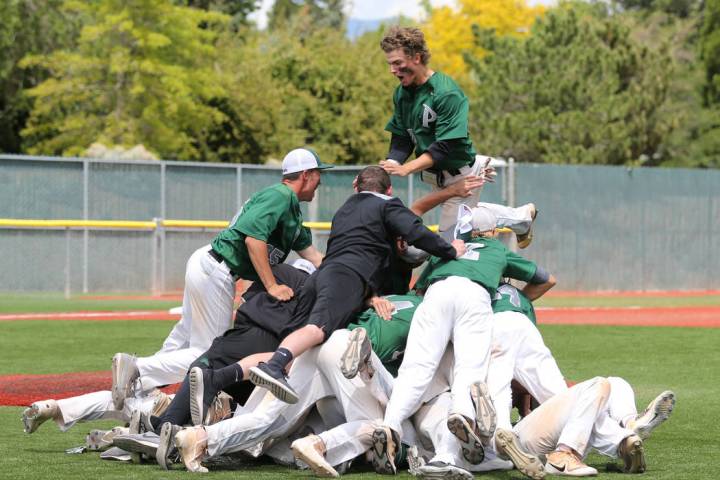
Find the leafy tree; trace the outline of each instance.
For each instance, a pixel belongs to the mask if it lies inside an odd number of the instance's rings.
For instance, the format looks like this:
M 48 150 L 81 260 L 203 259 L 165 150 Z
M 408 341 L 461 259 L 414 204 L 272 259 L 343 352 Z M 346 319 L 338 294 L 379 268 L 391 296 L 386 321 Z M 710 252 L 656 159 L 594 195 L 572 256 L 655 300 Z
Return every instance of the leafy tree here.
M 705 65 L 705 75 L 704 98 L 707 105 L 720 105 L 720 0 L 707 0 L 705 4 L 705 8 L 703 13 L 704 19 L 701 31 L 701 38 L 700 42 L 702 59 Z
M 259 0 L 172 0 L 176 5 L 196 8 L 208 11 L 216 11 L 227 15 L 232 18 L 231 23 L 236 28 L 241 25 L 248 25 L 247 17 L 257 9 Z
M 61 9 L 62 0 L 47 0 L 43 2 L 37 2 L 33 0 L 6 0 L 0 3 L 0 50 L 2 54 L 0 58 L 0 151 L 18 153 L 22 151 L 20 132 L 24 126 L 32 104 L 22 90 L 38 85 L 47 77 L 47 72 L 41 67 L 22 69 L 18 64 L 20 60 L 29 54 L 46 54 L 58 48 L 71 48 L 79 31 L 79 22 L 76 16 Z
M 340 30 L 344 29 L 345 16 L 343 12 L 345 4 L 345 0 L 276 0 L 268 16 L 268 26 L 270 30 L 276 30 L 285 28 L 290 24 L 294 22 L 298 16 L 303 17 L 305 26 L 317 29 L 322 28 L 331 28 Z
M 478 82 L 475 91 L 471 93 L 471 127 L 478 150 L 488 154 L 508 156 L 527 162 L 613 164 L 631 164 L 660 156 L 662 143 L 672 126 L 672 119 L 659 114 L 665 99 L 671 66 L 667 56 L 648 50 L 632 40 L 627 29 L 614 16 L 603 16 L 596 6 L 576 3 L 564 5 L 550 11 L 533 25 L 531 35 L 524 39 L 498 37 L 476 29 L 478 42 L 491 53 L 481 59 L 468 58 Z
M 462 81 L 467 79 L 468 67 L 464 60 L 466 54 L 478 59 L 484 55 L 484 49 L 475 42 L 472 27 L 476 25 L 484 29 L 494 30 L 496 34 L 503 36 L 508 35 L 516 37 L 526 36 L 535 19 L 543 14 L 546 9 L 541 5 L 530 8 L 525 0 L 512 1 L 502 0 L 459 0 L 459 10 L 447 6 L 431 9 L 429 17 L 423 28 L 432 56 L 433 67 Z
M 228 16 L 151 0 L 100 0 L 89 3 L 67 0 L 64 6 L 85 18 L 77 48 L 59 50 L 47 55 L 32 55 L 22 62 L 24 66 L 48 69 L 51 77 L 27 92 L 36 101 L 23 135 L 31 153 L 76 155 L 95 141 L 108 145 L 131 146 L 142 144 L 163 158 L 212 159 L 214 154 L 206 146 L 206 136 L 209 129 L 223 119 L 223 113 L 208 104 L 210 100 L 225 96 L 211 66 L 217 52 L 213 43 L 217 35 L 214 29 L 198 27 L 226 23 Z

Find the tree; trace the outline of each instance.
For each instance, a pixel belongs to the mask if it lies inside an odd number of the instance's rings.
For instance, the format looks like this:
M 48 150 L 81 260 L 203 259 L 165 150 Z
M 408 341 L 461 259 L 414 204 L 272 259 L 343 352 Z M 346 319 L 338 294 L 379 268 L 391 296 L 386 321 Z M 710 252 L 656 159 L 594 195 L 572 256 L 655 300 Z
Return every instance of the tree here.
M 276 30 L 285 28 L 290 24 L 294 22 L 298 16 L 303 17 L 306 28 L 320 29 L 325 28 L 330 28 L 338 30 L 344 30 L 345 16 L 343 12 L 345 4 L 345 0 L 275 0 L 273 6 L 268 15 L 268 26 L 270 30 Z
M 577 3 L 564 5 L 549 12 L 534 24 L 531 35 L 524 39 L 498 37 L 476 29 L 478 42 L 491 53 L 480 59 L 468 58 L 478 81 L 477 87 L 471 94 L 471 128 L 477 149 L 483 153 L 511 157 L 527 162 L 613 164 L 632 164 L 662 156 L 662 142 L 672 128 L 673 120 L 659 114 L 665 100 L 668 80 L 672 73 L 668 56 L 644 48 L 632 40 L 627 29 L 615 17 L 604 15 L 598 7 Z
M 30 0 L 6 0 L 0 3 L 0 50 L 2 54 L 0 58 L 0 152 L 20 153 L 22 150 L 20 132 L 24 126 L 32 104 L 22 90 L 39 85 L 47 76 L 47 72 L 42 68 L 20 68 L 19 61 L 29 54 L 47 54 L 58 48 L 71 48 L 79 31 L 79 22 L 77 17 L 61 8 L 62 0 L 49 0 L 42 2 Z
M 223 119 L 222 112 L 208 104 L 212 99 L 223 97 L 225 93 L 216 79 L 211 65 L 217 53 L 213 44 L 217 34 L 213 28 L 199 28 L 228 23 L 228 17 L 217 12 L 208 12 L 151 0 L 100 0 L 89 3 L 67 0 L 65 6 L 83 17 L 84 23 L 76 49 L 55 51 L 51 54 L 30 56 L 22 62 L 23 66 L 45 68 L 51 77 L 27 92 L 35 101 L 27 126 L 22 133 L 31 153 L 75 155 L 97 141 L 110 146 L 131 146 L 142 144 L 163 158 L 208 159 L 214 154 L 207 148 L 205 140 L 208 130 Z
M 463 56 L 468 55 L 478 59 L 484 55 L 484 49 L 475 42 L 472 28 L 475 24 L 483 29 L 492 30 L 498 35 L 520 37 L 526 36 L 536 18 L 544 14 L 545 8 L 541 5 L 533 7 L 528 6 L 525 0 L 510 1 L 504 0 L 459 0 L 459 10 L 447 6 L 431 9 L 429 17 L 423 28 L 432 56 L 432 64 L 434 68 L 462 81 L 466 80 L 468 68 Z
M 704 98 L 706 105 L 720 105 L 720 0 L 707 0 L 703 14 L 703 24 L 701 30 L 700 38 L 701 57 L 705 66 L 705 75 Z
M 231 23 L 236 29 L 241 25 L 247 25 L 248 22 L 247 17 L 257 9 L 259 0 L 173 0 L 173 3 L 180 6 L 185 6 L 210 11 L 216 11 L 227 15 L 231 17 Z

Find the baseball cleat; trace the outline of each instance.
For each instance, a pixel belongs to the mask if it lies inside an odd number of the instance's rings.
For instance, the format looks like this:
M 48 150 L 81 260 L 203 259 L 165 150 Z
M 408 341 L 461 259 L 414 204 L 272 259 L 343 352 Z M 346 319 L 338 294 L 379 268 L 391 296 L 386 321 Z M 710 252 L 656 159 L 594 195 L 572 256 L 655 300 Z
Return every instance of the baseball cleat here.
M 111 442 L 115 435 L 114 435 L 112 430 L 107 431 L 103 430 L 93 429 L 86 436 L 86 446 L 88 450 L 93 451 L 101 451 L 111 447 L 113 443 Z
M 125 398 L 132 395 L 134 381 L 140 376 L 136 363 L 136 357 L 125 353 L 117 353 L 113 356 L 112 363 L 112 398 L 114 406 L 116 410 L 122 410 L 124 405 Z
M 372 463 L 374 468 L 377 473 L 394 475 L 398 472 L 395 464 L 395 459 L 399 445 L 399 439 L 396 434 L 391 428 L 383 426 L 374 430 L 372 438 L 372 446 L 371 450 L 372 456 Z
M 178 455 L 177 449 L 175 448 L 174 439 L 175 435 L 183 428 L 179 426 L 174 425 L 169 422 L 165 422 L 162 426 L 159 439 L 159 442 L 156 453 L 156 459 L 161 468 L 169 471 L 172 464 L 172 459 Z
M 214 399 L 207 411 L 204 423 L 206 425 L 212 425 L 232 416 L 233 412 L 233 398 L 229 395 L 221 391 Z
M 291 446 L 295 458 L 301 460 L 308 465 L 315 475 L 319 477 L 339 477 L 339 473 L 327 462 L 324 456 L 325 450 L 322 440 L 317 435 L 310 435 L 294 441 Z
M 341 357 L 341 371 L 346 378 L 351 379 L 355 377 L 359 371 L 368 367 L 370 356 L 372 349 L 371 343 L 366 331 L 363 327 L 359 327 L 352 330 L 349 335 L 347 347 Z
M 200 438 L 200 431 L 205 431 L 200 427 L 194 427 L 181 430 L 175 436 L 174 443 L 187 470 L 191 472 L 200 473 L 207 473 L 209 470 L 201 465 L 201 461 L 206 452 L 207 440 Z
M 161 391 L 157 391 L 151 412 L 151 416 L 160 417 L 167 409 L 172 401 L 172 398 L 168 395 Z
M 128 435 L 135 435 L 144 433 L 149 431 L 154 433 L 154 430 L 149 420 L 148 416 L 139 410 L 134 410 L 131 414 L 128 430 Z M 131 455 L 131 462 L 137 464 L 142 463 L 143 459 L 142 454 L 143 452 L 135 450 L 128 450 Z
M 469 422 L 462 414 L 450 414 L 447 421 L 447 426 L 451 433 L 459 440 L 463 457 L 467 461 L 471 464 L 480 464 L 484 459 L 485 455 L 483 445 L 480 438 L 477 436 Z
M 581 477 L 582 476 L 596 476 L 599 471 L 583 463 L 573 452 L 567 451 L 561 451 L 557 450 L 547 455 L 547 460 L 545 466 L 545 472 L 552 475 Z
M 668 390 L 663 392 L 654 399 L 648 406 L 643 413 L 637 416 L 635 420 L 628 422 L 627 428 L 633 430 L 640 438 L 644 440 L 648 438 L 653 430 L 669 418 L 670 414 L 673 410 L 675 402 L 675 396 L 674 392 Z
M 408 448 L 406 460 L 408 464 L 408 472 L 413 476 L 418 476 L 421 474 L 420 469 L 422 466 L 426 465 L 426 460 L 419 453 L 417 446 L 413 445 Z
M 123 450 L 118 447 L 112 447 L 107 450 L 101 453 L 100 454 L 100 458 L 104 460 L 112 460 L 124 462 L 130 462 L 131 460 L 130 453 Z
M 294 404 L 298 402 L 299 398 L 297 394 L 285 379 L 281 372 L 277 378 L 275 371 L 274 373 L 265 362 L 260 362 L 257 366 L 250 369 L 249 380 L 255 385 L 267 389 L 277 398 L 289 404 Z
M 496 450 L 500 458 L 509 459 L 521 473 L 535 480 L 542 480 L 545 476 L 545 472 L 543 464 L 537 457 L 526 452 L 519 446 L 516 436 L 512 431 L 501 429 L 497 429 L 495 435 Z
M 643 473 L 646 469 L 646 464 L 644 454 L 644 448 L 642 439 L 637 435 L 631 435 L 620 442 L 618 449 L 618 455 L 624 462 L 624 466 L 623 471 L 626 473 Z
M 213 374 L 213 370 L 199 367 L 193 367 L 190 371 L 188 376 L 189 380 L 190 394 L 190 410 L 192 423 L 196 426 L 202 425 L 210 406 L 213 402 L 219 390 L 215 388 L 212 380 Z
M 30 434 L 37 430 L 38 427 L 47 420 L 52 419 L 60 415 L 60 411 L 56 401 L 51 399 L 33 403 L 23 411 L 21 419 L 22 420 L 25 433 Z
M 517 234 L 517 245 L 519 249 L 524 249 L 528 247 L 531 243 L 533 239 L 533 231 L 534 223 L 538 213 L 538 211 L 533 203 L 526 204 L 530 211 L 531 222 L 527 232 L 523 234 Z
M 483 440 L 488 441 L 492 438 L 495 432 L 497 419 L 496 411 L 488 390 L 486 383 L 482 382 L 476 382 L 471 385 L 470 390 L 471 397 L 475 406 L 475 417 L 477 433 Z
M 426 479 L 468 480 L 472 480 L 474 477 L 470 472 L 464 469 L 448 463 L 440 461 L 432 461 L 419 468 L 419 477 Z
M 153 432 L 145 432 L 137 434 L 117 435 L 113 440 L 113 445 L 133 454 L 142 454 L 149 458 L 155 458 L 159 444 L 159 436 Z

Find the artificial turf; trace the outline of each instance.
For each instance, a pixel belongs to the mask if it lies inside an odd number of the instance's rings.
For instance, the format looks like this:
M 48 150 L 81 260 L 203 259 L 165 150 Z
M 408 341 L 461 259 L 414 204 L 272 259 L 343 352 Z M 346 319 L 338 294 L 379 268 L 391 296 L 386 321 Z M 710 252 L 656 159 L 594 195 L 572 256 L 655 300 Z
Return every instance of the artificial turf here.
M 656 479 L 716 479 L 715 462 L 720 429 L 715 421 L 720 401 L 715 380 L 720 369 L 720 329 L 637 327 L 577 326 L 547 325 L 539 327 L 566 378 L 578 381 L 597 376 L 622 376 L 634 386 L 640 410 L 660 391 L 671 388 L 677 395 L 676 407 L 669 421 L 655 432 L 645 446 L 648 470 L 641 478 Z M 109 369 L 110 357 L 117 351 L 131 351 L 143 355 L 157 350 L 173 323 L 164 321 L 96 322 L 44 321 L 0 321 L 0 374 L 23 373 L 55 373 Z M 63 450 L 84 443 L 84 436 L 92 428 L 108 428 L 113 424 L 106 421 L 82 424 L 62 434 L 53 423 L 44 424 L 35 434 L 27 435 L 22 432 L 19 407 L 0 407 L 0 478 L 101 478 L 105 479 L 122 478 L 154 479 L 188 477 L 194 475 L 183 471 L 164 472 L 151 465 L 128 465 L 99 460 L 95 452 L 69 456 Z M 310 473 L 294 471 L 266 463 L 251 462 L 228 470 L 211 470 L 210 478 L 254 479 L 284 479 L 311 478 Z M 606 473 L 607 458 L 592 454 L 587 462 L 601 471 L 600 478 L 622 478 L 619 472 Z M 523 477 L 517 472 L 498 472 L 475 476 L 502 479 Z M 354 471 L 348 478 L 382 478 L 364 470 Z

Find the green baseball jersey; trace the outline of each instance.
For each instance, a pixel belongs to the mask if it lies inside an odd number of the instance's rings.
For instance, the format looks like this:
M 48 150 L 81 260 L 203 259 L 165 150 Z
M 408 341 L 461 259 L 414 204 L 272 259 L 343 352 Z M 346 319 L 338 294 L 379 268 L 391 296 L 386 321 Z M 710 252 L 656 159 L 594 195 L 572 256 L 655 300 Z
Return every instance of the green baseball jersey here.
M 365 328 L 375 353 L 390 373 L 395 377 L 401 363 L 413 315 L 417 307 L 422 301 L 421 297 L 414 295 L 390 295 L 385 297 L 395 306 L 391 321 L 387 321 L 378 316 L 374 309 L 370 308 L 358 315 L 353 323 L 348 325 L 348 331 L 360 327 Z
M 266 188 L 253 195 L 230 222 L 230 226 L 218 234 L 212 242 L 212 248 L 222 256 L 233 273 L 244 279 L 251 280 L 260 280 L 251 262 L 245 243 L 247 236 L 267 242 L 269 264 L 274 265 L 284 262 L 291 250 L 303 250 L 312 244 L 311 231 L 302 225 L 303 220 L 297 195 L 287 186 L 281 183 Z
M 492 308 L 494 313 L 507 312 L 517 312 L 523 314 L 528 317 L 533 324 L 537 324 L 534 308 L 532 302 L 519 290 L 515 287 L 506 283 L 501 283 L 497 289 L 492 301 Z
M 502 277 L 508 277 L 527 282 L 532 279 L 536 272 L 537 268 L 536 264 L 511 251 L 499 239 L 479 237 L 466 242 L 467 252 L 462 257 L 451 260 L 444 260 L 437 257 L 432 257 L 415 285 L 416 290 L 426 288 L 435 281 L 452 276 L 458 276 L 467 278 L 485 287 L 493 298 Z
M 399 85 L 393 94 L 394 114 L 384 129 L 395 134 L 411 138 L 415 146 L 415 152 L 418 156 L 425 152 L 433 142 L 445 140 L 458 140 L 445 161 L 433 167 L 437 170 L 446 170 L 457 169 L 473 163 L 476 155 L 468 131 L 468 119 L 469 103 L 466 96 L 452 78 L 439 72 L 435 72 L 428 81 L 419 86 L 405 88 Z

